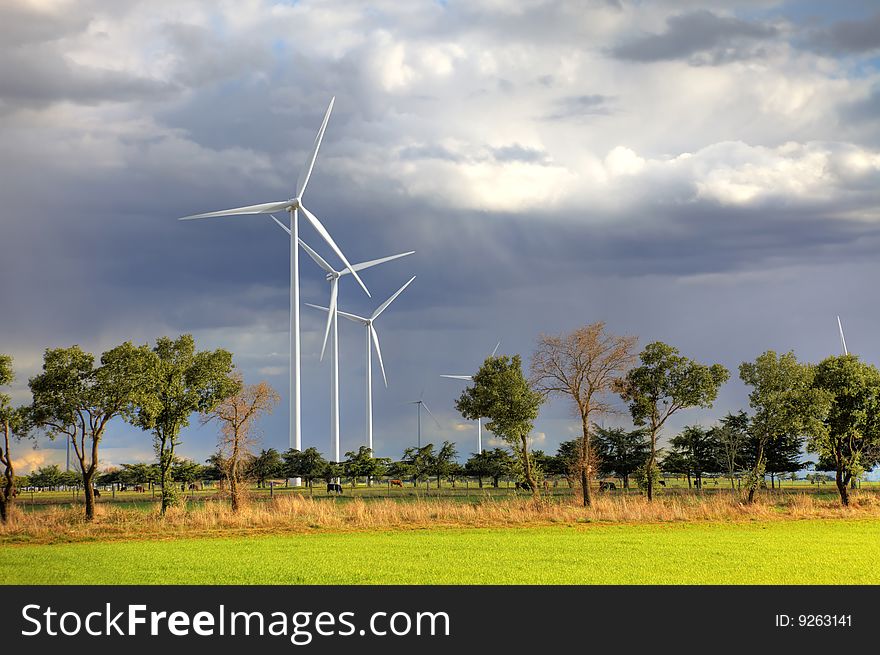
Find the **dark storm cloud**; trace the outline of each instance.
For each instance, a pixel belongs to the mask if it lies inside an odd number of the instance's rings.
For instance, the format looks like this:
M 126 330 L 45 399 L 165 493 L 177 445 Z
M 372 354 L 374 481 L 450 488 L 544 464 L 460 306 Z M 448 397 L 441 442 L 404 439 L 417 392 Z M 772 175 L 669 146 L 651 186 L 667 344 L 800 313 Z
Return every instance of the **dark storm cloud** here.
M 734 17 L 720 16 L 709 11 L 701 10 L 669 17 L 666 21 L 666 30 L 658 34 L 647 34 L 622 43 L 611 49 L 611 54 L 619 59 L 642 62 L 662 61 L 693 58 L 696 63 L 718 63 L 755 56 L 754 42 L 776 37 L 779 31 L 773 26 L 741 20 Z M 697 55 L 707 55 L 708 59 L 702 58 Z
M 817 30 L 809 34 L 806 40 L 806 46 L 824 52 L 842 54 L 853 54 L 868 53 L 880 49 L 880 11 L 863 19 L 840 21 L 835 23 L 824 29 Z

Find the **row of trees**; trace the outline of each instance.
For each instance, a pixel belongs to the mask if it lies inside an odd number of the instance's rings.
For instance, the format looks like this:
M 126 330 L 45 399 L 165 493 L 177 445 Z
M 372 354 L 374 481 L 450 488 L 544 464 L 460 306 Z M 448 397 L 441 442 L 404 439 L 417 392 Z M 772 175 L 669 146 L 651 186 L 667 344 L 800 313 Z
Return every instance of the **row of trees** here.
M 525 378 L 519 356 L 488 357 L 455 405 L 465 418 L 489 417 L 488 428 L 508 444 L 522 478 L 537 496 L 540 472 L 529 449 L 529 437 L 542 402 L 554 396 L 568 398 L 582 429 L 569 454 L 581 483 L 584 506 L 591 504 L 591 481 L 600 471 L 601 459 L 594 425 L 596 416 L 617 412 L 614 396 L 622 400 L 645 443 L 630 443 L 632 463 L 640 462 L 630 473 L 640 471 L 649 501 L 653 498 L 655 481 L 661 469 L 658 457 L 661 432 L 672 416 L 689 408 L 711 408 L 730 373 L 722 364 L 704 364 L 681 355 L 677 349 L 662 342 L 649 343 L 636 357 L 636 337 L 610 335 L 601 321 L 560 336 L 541 335 L 531 362 L 531 378 Z M 738 376 L 749 388 L 750 413 L 730 414 L 711 436 L 712 454 L 696 452 L 706 446 L 704 435 L 693 429 L 674 439 L 666 467 L 682 468 L 682 457 L 711 459 L 733 478 L 738 467 L 749 466 L 744 482 L 749 503 L 768 472 L 785 470 L 805 442 L 807 450 L 818 455 L 821 469 L 833 470 L 842 505 L 848 505 L 851 480 L 880 462 L 880 370 L 853 355 L 831 356 L 816 364 L 799 362 L 793 353 L 767 351 L 751 362 L 741 363 Z

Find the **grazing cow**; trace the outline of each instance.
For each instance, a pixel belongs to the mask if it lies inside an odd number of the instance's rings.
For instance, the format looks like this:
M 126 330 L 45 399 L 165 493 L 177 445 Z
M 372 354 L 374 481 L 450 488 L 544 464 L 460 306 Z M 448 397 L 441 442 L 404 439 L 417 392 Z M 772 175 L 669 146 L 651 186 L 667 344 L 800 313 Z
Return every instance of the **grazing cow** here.
M 515 489 L 520 489 L 526 491 L 531 491 L 531 488 L 527 482 L 516 482 L 515 485 Z
M 393 479 L 391 480 L 390 481 L 390 486 L 393 487 L 397 486 L 402 488 L 403 484 L 402 480 L 398 479 Z
M 137 492 L 145 492 L 145 489 L 143 485 L 135 485 L 134 487 L 134 491 Z M 123 487 L 122 491 L 125 491 L 125 487 Z
M 543 483 L 543 488 L 545 491 L 549 491 L 550 487 L 550 484 L 548 480 L 544 480 Z
M 616 484 L 612 481 L 600 481 L 600 491 L 612 491 L 616 490 Z
M 19 495 L 19 491 L 17 488 L 13 488 L 11 493 L 13 498 L 17 497 Z
M 327 493 L 334 492 L 338 495 L 342 495 L 343 491 L 342 485 L 337 483 L 327 483 Z
M 101 494 L 97 487 L 93 488 L 93 491 L 95 498 L 100 498 Z
M 190 491 L 199 490 L 200 490 L 200 485 L 194 484 L 196 483 L 191 483 L 188 488 L 189 488 Z
M 658 481 L 659 485 L 664 487 L 666 486 L 666 482 L 664 480 L 660 480 Z

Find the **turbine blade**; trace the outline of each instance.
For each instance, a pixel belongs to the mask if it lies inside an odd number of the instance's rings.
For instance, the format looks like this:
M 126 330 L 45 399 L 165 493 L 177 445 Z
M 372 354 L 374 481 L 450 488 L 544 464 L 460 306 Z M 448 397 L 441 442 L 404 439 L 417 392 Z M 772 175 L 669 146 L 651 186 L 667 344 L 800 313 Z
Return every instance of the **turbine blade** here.
M 840 337 L 845 355 L 848 355 L 848 350 L 846 344 L 843 330 L 841 320 L 838 314 L 837 319 L 839 329 Z
M 300 238 L 298 240 L 299 244 L 314 261 L 324 270 L 328 273 L 335 273 L 334 269 L 315 251 L 310 247 Z
M 190 220 L 226 216 L 251 214 L 270 213 L 286 209 L 290 207 L 293 203 L 289 200 L 281 201 L 241 207 L 192 215 L 181 218 L 177 220 Z
M 321 223 L 308 209 L 301 205 L 300 208 L 314 228 L 330 246 L 345 265 L 347 269 L 351 269 L 351 265 L 341 250 Z M 370 294 L 366 286 L 356 272 L 352 270 L 351 273 L 368 296 L 370 298 Z
M 422 404 L 424 408 L 434 421 L 437 425 L 439 427 L 440 427 L 440 423 L 439 422 L 430 410 L 426 403 L 425 404 L 422 400 Z
M 288 227 L 282 222 L 273 215 L 275 214 L 270 214 L 270 216 L 275 222 L 278 225 L 289 235 L 291 235 L 291 231 L 289 227 Z
M 380 347 L 377 333 L 375 329 L 372 325 L 368 325 L 371 334 L 373 343 L 375 347 L 383 378 L 386 387 L 387 389 L 387 379 L 385 371 Z
M 499 340 L 492 352 L 492 357 L 495 357 L 498 350 L 501 344 L 501 340 Z
M 413 276 L 399 289 L 381 305 L 377 309 L 373 314 L 371 318 L 374 320 L 385 311 L 390 304 L 412 283 L 416 276 Z
M 337 308 L 336 314 L 345 318 L 352 321 L 357 322 L 363 325 L 369 324 L 370 320 L 363 317 L 339 310 Z
M 337 289 L 338 279 L 334 278 L 331 282 L 331 296 L 328 311 L 327 320 L 321 353 L 320 361 L 323 361 L 331 326 L 334 319 L 337 305 Z
M 408 252 L 399 254 L 365 262 L 354 264 L 351 268 L 355 271 L 359 271 L 390 261 L 410 255 L 415 253 L 415 251 L 410 251 Z M 344 275 L 349 273 L 348 268 L 340 272 L 340 275 Z
M 324 117 L 314 142 L 312 150 L 303 168 L 297 181 L 296 196 L 300 200 L 306 188 L 313 169 L 314 165 L 335 100 L 335 95 L 331 100 Z
M 459 380 L 472 381 L 474 377 L 467 375 L 449 375 L 441 374 L 440 377 Z

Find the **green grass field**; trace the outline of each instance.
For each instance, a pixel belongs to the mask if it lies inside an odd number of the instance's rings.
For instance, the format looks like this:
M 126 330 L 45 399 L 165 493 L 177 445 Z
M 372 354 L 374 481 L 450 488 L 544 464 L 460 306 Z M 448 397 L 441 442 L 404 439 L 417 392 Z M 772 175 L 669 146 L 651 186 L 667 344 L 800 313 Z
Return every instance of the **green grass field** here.
M 315 534 L 213 539 L 191 539 L 3 547 L 0 551 L 0 584 L 521 584 L 880 584 L 880 520 L 784 520 L 746 523 L 594 524 L 558 527 L 487 529 L 450 529 Z

